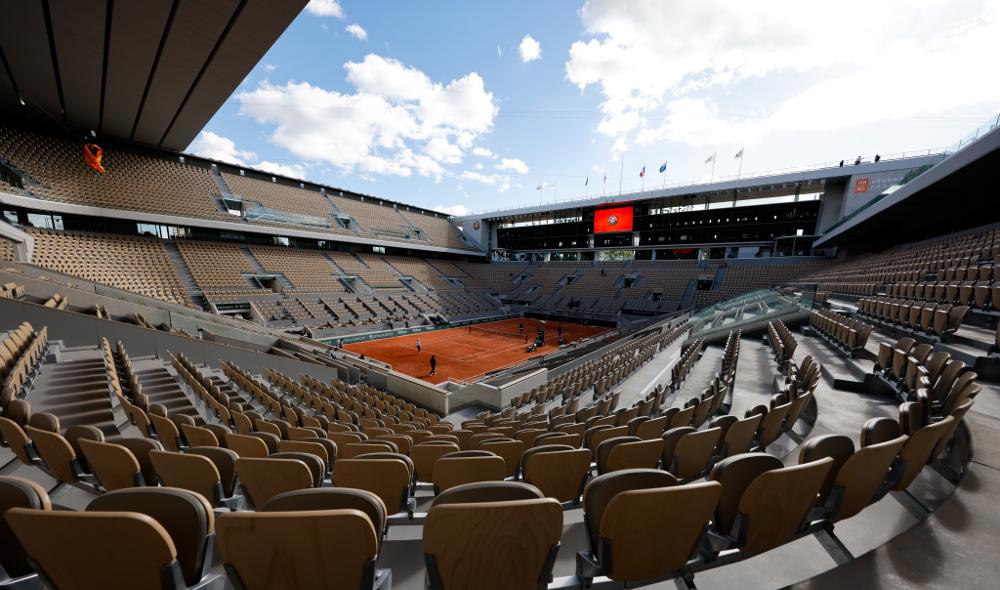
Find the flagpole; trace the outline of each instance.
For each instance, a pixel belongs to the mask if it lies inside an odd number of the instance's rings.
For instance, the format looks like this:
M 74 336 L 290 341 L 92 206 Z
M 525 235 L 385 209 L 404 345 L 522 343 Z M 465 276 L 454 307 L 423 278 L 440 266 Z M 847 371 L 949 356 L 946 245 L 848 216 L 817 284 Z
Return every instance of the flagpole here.
M 717 152 L 714 152 L 713 155 L 712 160 L 712 164 L 713 164 L 710 182 L 714 182 L 714 171 L 715 169 Z
M 606 196 L 606 179 L 607 181 L 606 169 L 605 169 L 603 177 L 602 186 L 602 191 L 601 196 L 602 198 Z
M 745 154 L 744 149 L 745 151 L 745 146 L 741 146 L 740 155 L 739 161 L 740 160 L 737 179 L 741 178 L 741 173 L 743 161 Z
M 619 191 L 619 198 L 622 194 L 622 182 L 623 178 L 624 160 L 624 156 L 622 156 L 621 166 L 620 170 Z

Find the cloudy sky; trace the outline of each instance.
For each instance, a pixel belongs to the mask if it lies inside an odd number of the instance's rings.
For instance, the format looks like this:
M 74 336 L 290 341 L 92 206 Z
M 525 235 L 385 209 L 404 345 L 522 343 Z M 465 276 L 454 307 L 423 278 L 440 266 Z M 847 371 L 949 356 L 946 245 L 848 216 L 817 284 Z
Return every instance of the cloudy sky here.
M 735 176 L 742 162 L 733 156 L 743 148 L 743 173 L 947 147 L 1000 111 L 1000 81 L 994 60 L 1000 51 L 1000 3 L 989 0 L 887 0 L 822 3 L 793 0 L 668 0 L 508 1 L 504 2 L 312 0 L 197 138 L 189 152 L 457 214 L 597 194 L 631 190 L 708 179 L 714 172 L 707 158 L 716 154 L 714 177 Z

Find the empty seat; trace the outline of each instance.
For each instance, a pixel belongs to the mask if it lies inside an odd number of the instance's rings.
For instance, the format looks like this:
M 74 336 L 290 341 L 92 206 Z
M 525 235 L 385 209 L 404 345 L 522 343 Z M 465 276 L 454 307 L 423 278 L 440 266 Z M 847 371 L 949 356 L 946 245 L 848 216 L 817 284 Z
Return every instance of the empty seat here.
M 335 486 L 354 488 L 368 491 L 379 497 L 385 505 L 389 516 L 404 511 L 412 514 L 414 505 L 409 496 L 411 477 L 408 465 L 402 459 L 376 459 L 359 458 L 339 460 L 334 464 L 332 481 Z
M 254 458 L 240 457 L 236 463 L 238 478 L 248 500 L 254 506 L 263 505 L 273 496 L 283 492 L 313 487 L 314 479 L 309 467 L 305 462 L 297 459 L 267 458 Z
M 496 502 L 439 504 L 431 508 L 424 526 L 423 543 L 428 579 L 432 588 L 451 589 L 474 588 L 482 590 L 536 590 L 551 580 L 551 571 L 559 545 L 563 523 L 561 504 L 551 498 Z
M 526 451 L 523 460 L 523 480 L 539 489 L 548 497 L 554 498 L 562 502 L 574 502 L 580 498 L 589 473 L 591 461 L 591 450 L 568 448 L 564 445 L 540 446 Z
M 268 512 L 239 512 L 223 514 L 218 520 L 218 545 L 229 576 L 238 587 L 250 590 L 293 590 L 308 588 L 373 590 L 391 585 L 391 571 L 377 569 L 375 563 L 378 556 L 380 534 L 364 512 L 354 509 L 319 510 Z
M 367 516 L 380 536 L 387 526 L 386 508 L 382 501 L 373 493 L 358 489 L 346 488 L 313 488 L 311 489 L 289 491 L 274 496 L 263 506 L 258 508 L 257 512 L 279 512 L 352 509 L 361 511 Z
M 50 499 L 43 487 L 37 483 L 23 478 L 0 476 L 0 516 L 13 508 L 22 508 L 36 510 L 51 510 Z M 0 565 L 9 578 L 34 577 L 34 567 L 30 562 L 24 548 L 18 540 L 12 528 L 4 518 L 0 517 Z M 0 585 L 6 582 L 0 576 Z
M 147 485 L 138 461 L 129 449 L 121 445 L 84 439 L 79 439 L 78 443 L 92 470 L 103 488 L 108 491 Z

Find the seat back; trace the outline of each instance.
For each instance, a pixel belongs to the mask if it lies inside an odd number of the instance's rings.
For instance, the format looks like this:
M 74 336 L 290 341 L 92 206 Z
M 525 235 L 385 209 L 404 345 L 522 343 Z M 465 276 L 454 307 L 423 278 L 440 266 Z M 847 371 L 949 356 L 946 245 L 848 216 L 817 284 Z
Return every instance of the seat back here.
M 333 488 L 316 488 L 290 491 L 275 495 L 256 512 L 283 512 L 351 509 L 361 511 L 367 516 L 380 537 L 387 524 L 386 507 L 378 496 L 370 492 L 359 489 L 331 487 Z
M 902 435 L 894 439 L 864 447 L 855 452 L 840 466 L 834 465 L 838 470 L 834 484 L 840 495 L 839 505 L 830 517 L 834 521 L 849 518 L 857 514 L 874 500 L 908 437 Z
M 598 559 L 603 563 L 609 563 L 608 578 L 619 581 L 642 580 L 662 577 L 683 567 L 694 552 L 712 516 L 720 496 L 722 486 L 717 482 L 702 482 L 685 485 L 624 491 L 614 496 L 606 508 L 600 522 Z
M 598 555 L 600 546 L 599 531 L 607 508 L 615 496 L 623 492 L 633 490 L 661 488 L 677 485 L 679 481 L 673 475 L 657 469 L 629 469 L 600 475 L 589 482 L 584 491 L 582 504 L 585 524 L 592 554 Z
M 563 514 L 558 502 L 550 498 L 497 502 L 435 505 L 430 511 L 424 526 L 423 543 L 430 588 L 476 588 L 481 590 L 536 589 L 549 579 L 562 532 Z
M 706 471 L 719 440 L 721 432 L 721 428 L 713 428 L 686 434 L 678 440 L 673 452 L 673 464 L 665 467 L 670 469 L 673 474 L 682 480 L 690 479 L 699 475 Z
M 92 470 L 105 490 L 110 491 L 155 483 L 152 481 L 146 482 L 141 470 L 139 462 L 129 449 L 121 445 L 95 441 L 81 438 L 78 443 Z
M 506 477 L 513 477 L 519 472 L 520 468 L 521 458 L 525 449 L 525 443 L 519 440 L 507 439 L 500 439 L 483 442 L 479 445 L 478 449 L 489 451 L 500 457 L 504 460 L 506 471 Z
M 52 475 L 63 483 L 76 483 L 78 470 L 75 452 L 72 447 L 61 434 L 29 426 L 24 430 L 33 443 L 39 455 Z
M 150 456 L 158 477 L 163 485 L 199 493 L 215 506 L 219 505 L 224 495 L 220 473 L 214 464 L 209 458 L 195 454 L 166 451 L 152 451 Z
M 739 420 L 731 425 L 726 432 L 723 441 L 723 455 L 728 457 L 749 452 L 755 434 L 760 424 L 763 417 L 759 414 L 755 414 Z
M 173 542 L 164 527 L 148 515 L 131 512 L 96 512 L 54 511 L 13 508 L 4 515 L 27 554 L 52 585 L 63 590 L 82 590 L 120 587 L 125 580 L 131 590 L 160 590 L 164 587 L 185 587 Z M 114 555 L 114 567 L 109 567 L 109 558 Z
M 202 427 L 194 426 L 187 424 L 180 424 L 180 430 L 189 446 L 219 446 L 220 443 L 216 435 L 209 429 Z
M 230 576 L 237 578 L 241 587 L 247 590 L 291 590 L 304 587 L 333 590 L 373 587 L 376 572 L 374 563 L 377 556 L 379 534 L 365 513 L 352 509 L 269 512 L 234 512 L 221 515 L 218 522 L 218 545 Z
M 432 505 L 455 503 L 498 502 L 503 501 L 535 499 L 546 497 L 541 491 L 531 485 L 515 481 L 498 481 L 494 482 L 478 482 L 459 485 L 451 488 L 435 496 Z
M 947 416 L 941 421 L 924 427 L 911 434 L 899 454 L 900 459 L 905 461 L 905 468 L 899 482 L 892 488 L 897 491 L 905 490 L 916 477 L 931 458 L 931 454 L 938 444 L 944 433 L 951 428 L 951 423 L 955 420 L 954 416 Z
M 726 534 L 733 529 L 738 513 L 739 503 L 744 491 L 759 475 L 768 471 L 781 468 L 784 464 L 776 457 L 763 453 L 744 453 L 728 457 L 720 461 L 714 466 L 707 479 L 720 482 L 724 488 L 717 507 L 714 519 L 715 529 Z
M 253 506 L 262 506 L 273 496 L 283 492 L 313 487 L 314 478 L 308 466 L 305 462 L 295 459 L 256 458 L 240 457 L 236 462 L 236 467 L 239 480 L 246 494 L 247 498 Z
M 212 565 L 206 562 L 206 552 L 213 541 L 215 524 L 214 514 L 208 500 L 201 495 L 187 490 L 165 487 L 145 487 L 143 488 L 123 489 L 109 492 L 92 500 L 86 508 L 87 512 L 128 512 L 144 514 L 152 518 L 166 530 L 175 547 L 177 559 L 187 585 L 197 584 Z
M 433 472 L 435 463 L 441 456 L 451 452 L 460 451 L 459 446 L 455 443 L 431 444 L 421 443 L 413 446 L 410 451 L 410 456 L 413 461 L 417 479 L 418 481 L 431 482 L 433 479 Z
M 445 455 L 437 460 L 434 469 L 434 476 L 432 482 L 437 493 L 462 484 L 487 481 L 502 481 L 506 475 L 506 467 L 502 458 L 496 455 L 484 456 L 453 456 Z
M 755 478 L 745 490 L 738 505 L 739 513 L 745 526 L 741 532 L 742 548 L 747 555 L 756 554 L 778 546 L 792 539 L 803 524 L 811 509 L 815 505 L 818 493 L 833 462 L 832 458 L 826 457 L 809 463 L 767 471 Z
M 14 508 L 23 508 L 37 510 L 51 510 L 51 505 L 49 497 L 44 488 L 37 483 L 23 478 L 4 476 L 0 476 L 0 564 L 5 572 L 12 578 L 24 576 L 34 572 L 34 568 L 28 559 L 24 549 L 11 527 L 2 516 L 8 510 Z
M 226 442 L 226 447 L 236 452 L 239 457 L 244 458 L 266 458 L 269 452 L 267 445 L 263 439 L 250 435 L 230 433 L 225 436 Z
M 658 465 L 663 451 L 664 441 L 659 438 L 645 440 L 629 441 L 616 445 L 610 449 L 604 465 L 604 472 L 641 468 L 655 469 Z
M 410 474 L 407 465 L 400 459 L 368 459 L 358 458 L 338 460 L 333 466 L 333 482 L 335 486 L 354 488 L 368 491 L 379 497 L 386 506 L 387 514 L 391 515 L 408 509 Z
M 799 458 L 799 464 L 805 464 L 826 457 L 833 458 L 833 463 L 820 489 L 819 498 L 820 503 L 825 502 L 832 488 L 841 468 L 855 452 L 854 444 L 849 436 L 831 434 L 811 438 L 804 443 L 800 449 Z
M 569 502 L 577 500 L 582 492 L 584 484 L 589 473 L 592 456 L 590 449 L 575 449 L 569 450 L 559 450 L 548 452 L 539 452 L 527 455 L 523 458 L 524 481 L 540 489 L 547 497 L 556 499 L 561 502 Z

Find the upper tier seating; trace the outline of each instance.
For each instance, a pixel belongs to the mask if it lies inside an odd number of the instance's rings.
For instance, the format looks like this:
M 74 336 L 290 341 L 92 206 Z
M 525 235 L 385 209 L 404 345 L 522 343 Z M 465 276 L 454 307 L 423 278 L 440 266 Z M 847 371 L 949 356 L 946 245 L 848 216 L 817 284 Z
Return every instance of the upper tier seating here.
M 191 303 L 161 241 L 150 238 L 42 230 L 29 230 L 35 241 L 32 263 L 48 269 L 179 304 Z
M 40 198 L 95 207 L 132 210 L 210 219 L 233 219 L 220 211 L 212 201 L 212 194 L 219 192 L 207 169 L 163 159 L 105 148 L 102 162 L 108 173 L 100 174 L 87 167 L 83 161 L 81 144 L 54 137 L 32 134 L 17 129 L 0 127 L 0 157 L 11 162 L 30 177 L 25 187 L 29 193 Z

